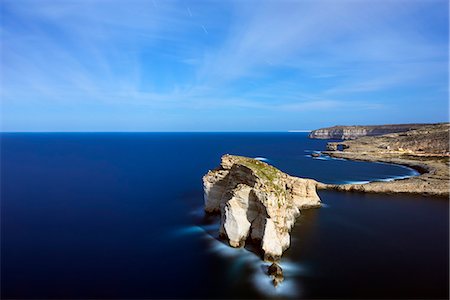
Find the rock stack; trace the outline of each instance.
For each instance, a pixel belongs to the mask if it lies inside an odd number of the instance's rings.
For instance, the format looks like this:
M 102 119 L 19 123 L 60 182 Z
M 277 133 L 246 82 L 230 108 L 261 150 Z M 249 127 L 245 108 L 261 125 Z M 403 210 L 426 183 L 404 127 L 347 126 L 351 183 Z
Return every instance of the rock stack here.
M 221 213 L 220 235 L 227 240 L 232 247 L 243 247 L 248 239 L 260 246 L 265 261 L 279 261 L 284 251 L 290 246 L 290 231 L 301 209 L 320 207 L 321 203 L 316 191 L 317 184 L 316 180 L 293 177 L 264 162 L 242 156 L 224 155 L 220 165 L 217 169 L 210 171 L 203 177 L 204 189 L 205 211 L 209 213 Z

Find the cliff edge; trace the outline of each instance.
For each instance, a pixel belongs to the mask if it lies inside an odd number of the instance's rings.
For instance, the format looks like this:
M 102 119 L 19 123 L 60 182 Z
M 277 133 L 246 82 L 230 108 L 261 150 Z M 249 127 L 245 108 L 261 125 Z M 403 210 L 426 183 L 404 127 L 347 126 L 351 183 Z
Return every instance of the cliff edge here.
M 220 236 L 227 240 L 232 247 L 242 247 L 249 240 L 259 245 L 265 261 L 276 261 L 280 259 L 283 253 L 290 245 L 290 232 L 301 209 L 320 207 L 321 203 L 316 191 L 318 183 L 311 179 L 304 179 L 291 176 L 261 161 L 241 156 L 223 155 L 220 166 L 214 170 L 210 171 L 203 177 L 204 191 L 205 211 L 209 213 L 220 213 L 221 217 Z
M 344 191 L 352 191 L 386 193 L 408 193 L 434 195 L 448 198 L 450 189 L 449 158 L 450 158 L 449 143 L 450 124 L 445 123 L 424 126 L 417 129 L 401 133 L 386 134 L 381 136 L 363 137 L 349 141 L 327 143 L 327 151 L 323 153 L 334 157 L 355 160 L 392 163 L 409 166 L 417 170 L 422 175 L 405 179 L 388 182 L 372 182 L 364 184 L 325 185 L 321 187 Z
M 336 126 L 318 129 L 313 131 L 309 134 L 309 138 L 318 139 L 332 139 L 343 140 L 354 139 L 365 136 L 376 136 L 394 133 L 400 133 L 422 128 L 433 124 L 393 124 L 389 125 L 370 125 L 362 126 L 358 125 L 348 126 Z

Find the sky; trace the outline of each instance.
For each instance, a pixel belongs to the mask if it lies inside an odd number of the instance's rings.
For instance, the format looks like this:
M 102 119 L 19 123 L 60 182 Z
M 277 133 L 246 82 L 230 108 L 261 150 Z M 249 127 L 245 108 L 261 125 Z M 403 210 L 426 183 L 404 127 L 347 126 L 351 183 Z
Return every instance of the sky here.
M 446 122 L 449 118 L 448 88 L 449 80 L 448 0 L 331 0 L 261 1 L 83 0 L 2 0 L 0 26 L 0 67 L 1 131 L 279 131 L 307 129 L 336 125 Z

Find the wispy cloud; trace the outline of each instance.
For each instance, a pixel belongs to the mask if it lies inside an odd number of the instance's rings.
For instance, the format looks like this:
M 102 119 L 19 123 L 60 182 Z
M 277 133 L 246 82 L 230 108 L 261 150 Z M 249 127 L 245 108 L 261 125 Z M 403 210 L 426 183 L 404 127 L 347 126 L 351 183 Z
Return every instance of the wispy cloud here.
M 2 66 L 1 95 L 4 114 L 9 114 L 7 127 L 22 126 L 13 119 L 20 109 L 29 112 L 30 108 L 60 106 L 59 112 L 69 114 L 71 105 L 80 106 L 80 120 L 94 105 L 107 106 L 125 106 L 140 107 L 151 116 L 163 111 L 190 120 L 198 118 L 199 110 L 214 116 L 234 118 L 237 110 L 243 115 L 263 117 L 275 112 L 294 122 L 297 114 L 302 114 L 304 122 L 314 122 L 324 115 L 332 116 L 335 110 L 345 110 L 350 118 L 368 110 L 374 122 L 395 122 L 384 112 L 387 107 L 394 110 L 408 102 L 422 102 L 424 97 L 436 104 L 436 109 L 428 111 L 428 120 L 445 118 L 442 112 L 447 105 L 448 51 L 448 3 L 443 0 L 380 0 L 376 1 L 336 0 L 195 2 L 154 0 L 108 1 L 97 0 L 59 1 L 5 0 L 0 4 L 2 8 L 1 34 Z M 424 113 L 410 105 L 400 113 L 413 117 Z M 246 123 L 235 124 L 245 130 Z M 132 123 L 134 114 L 127 116 Z

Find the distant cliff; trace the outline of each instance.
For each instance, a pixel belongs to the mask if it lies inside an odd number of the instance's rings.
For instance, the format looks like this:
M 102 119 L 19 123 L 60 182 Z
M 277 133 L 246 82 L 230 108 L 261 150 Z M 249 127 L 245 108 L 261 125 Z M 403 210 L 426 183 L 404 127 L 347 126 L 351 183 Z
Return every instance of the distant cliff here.
M 344 140 L 353 139 L 364 136 L 376 136 L 393 133 L 400 133 L 421 128 L 431 124 L 394 124 L 392 125 L 380 125 L 358 126 L 336 126 L 314 130 L 309 134 L 309 138 L 318 139 L 333 139 Z
M 387 153 L 385 152 L 400 154 L 398 153 L 413 155 L 443 155 L 448 156 L 450 149 L 449 143 L 450 123 L 443 123 L 431 125 L 422 126 L 418 129 L 412 130 L 406 132 L 394 133 L 373 137 L 362 137 L 351 141 L 335 142 L 329 142 L 327 145 L 327 150 L 334 151 L 339 150 L 339 146 L 348 152 L 356 152 Z

